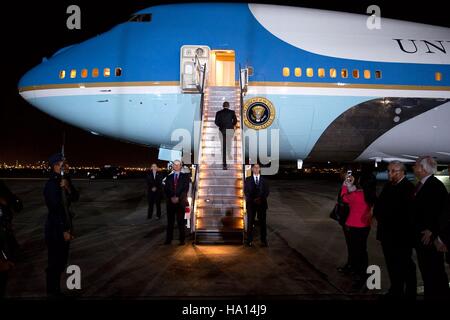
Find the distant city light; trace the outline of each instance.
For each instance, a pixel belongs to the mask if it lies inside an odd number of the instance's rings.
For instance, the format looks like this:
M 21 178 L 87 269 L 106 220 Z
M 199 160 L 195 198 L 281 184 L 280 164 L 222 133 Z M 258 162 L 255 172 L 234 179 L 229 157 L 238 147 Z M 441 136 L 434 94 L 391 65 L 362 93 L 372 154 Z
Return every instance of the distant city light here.
M 0 169 L 5 170 L 44 170 L 48 169 L 48 161 L 38 161 L 34 163 L 21 163 L 17 160 L 13 163 L 8 163 L 6 162 L 0 163 Z M 80 166 L 71 166 L 71 169 L 78 170 L 99 170 L 105 166 L 82 165 Z M 148 167 L 125 167 L 124 169 L 128 171 L 138 171 L 143 172 L 151 169 Z

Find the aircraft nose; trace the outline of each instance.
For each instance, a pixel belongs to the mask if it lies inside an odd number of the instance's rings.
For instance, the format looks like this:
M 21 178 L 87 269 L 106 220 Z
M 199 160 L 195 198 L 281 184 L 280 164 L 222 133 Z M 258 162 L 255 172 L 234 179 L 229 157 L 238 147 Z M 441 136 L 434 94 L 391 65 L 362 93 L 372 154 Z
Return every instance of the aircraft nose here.
M 41 84 L 42 79 L 39 74 L 42 74 L 42 63 L 41 63 L 30 70 L 23 75 L 20 79 L 18 85 L 17 83 L 17 88 L 21 96 L 25 98 L 24 93 L 28 91 L 32 91 L 34 87 L 35 88 Z
M 33 91 L 43 85 L 50 83 L 52 79 L 51 70 L 49 63 L 45 57 L 42 62 L 38 65 L 34 67 L 24 74 L 20 79 L 17 86 L 19 93 L 24 99 L 29 100 L 33 98 Z

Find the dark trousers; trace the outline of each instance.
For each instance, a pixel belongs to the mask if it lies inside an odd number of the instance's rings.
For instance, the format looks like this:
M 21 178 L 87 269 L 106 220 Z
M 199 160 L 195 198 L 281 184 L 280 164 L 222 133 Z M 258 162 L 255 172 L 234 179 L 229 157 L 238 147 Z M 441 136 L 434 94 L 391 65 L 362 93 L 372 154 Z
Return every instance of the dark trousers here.
M 347 227 L 344 225 L 342 225 L 343 229 L 344 236 L 346 244 L 347 250 L 347 260 L 346 264 L 349 265 L 351 265 L 350 260 L 350 237 L 348 227 Z
M 46 270 L 47 295 L 51 295 L 58 294 L 61 292 L 60 282 L 62 273 L 64 272 L 67 265 L 69 252 L 70 242 L 59 240 L 57 241 L 47 241 L 48 255 L 48 266 Z
M 156 191 L 157 192 L 152 192 L 150 189 L 148 192 L 148 218 L 152 218 L 153 214 L 153 209 L 156 204 L 157 217 L 160 218 L 161 216 L 161 196 L 160 192 Z
M 234 130 L 232 129 L 229 129 L 225 130 L 220 130 L 222 138 L 221 141 L 222 149 L 222 153 L 223 165 L 226 166 L 227 164 L 227 154 L 229 158 L 230 156 L 231 158 L 231 150 L 232 140 L 234 136 Z
M 247 242 L 252 242 L 253 240 L 253 236 L 255 220 L 257 214 L 258 218 L 260 229 L 260 236 L 261 242 L 267 242 L 267 234 L 266 213 L 266 209 L 260 206 L 254 205 L 247 207 L 248 228 L 247 231 Z
M 348 227 L 349 237 L 349 242 L 350 262 L 352 269 L 356 274 L 356 275 L 364 277 L 367 273 L 368 262 L 367 243 L 368 236 L 370 231 L 370 227 L 360 228 L 352 227 Z
M 398 297 L 407 297 L 414 298 L 416 295 L 417 289 L 416 266 L 412 258 L 412 246 L 408 247 L 407 245 L 392 241 L 382 241 L 381 243 L 384 256 L 389 276 L 391 286 L 388 293 Z
M 418 238 L 416 244 L 416 250 L 418 263 L 421 273 L 424 285 L 424 298 L 428 299 L 429 298 L 433 299 L 436 298 L 448 297 L 449 294 L 448 277 L 445 270 L 444 254 L 437 251 L 434 245 L 424 246 Z
M 167 229 L 166 242 L 169 242 L 173 240 L 173 231 L 176 218 L 177 222 L 177 226 L 178 224 L 180 242 L 184 242 L 185 238 L 185 218 L 184 220 L 185 212 L 185 208 L 183 204 L 177 203 L 179 204 L 174 204 L 170 202 L 170 199 L 168 199 L 167 210 L 167 222 L 168 220 Z

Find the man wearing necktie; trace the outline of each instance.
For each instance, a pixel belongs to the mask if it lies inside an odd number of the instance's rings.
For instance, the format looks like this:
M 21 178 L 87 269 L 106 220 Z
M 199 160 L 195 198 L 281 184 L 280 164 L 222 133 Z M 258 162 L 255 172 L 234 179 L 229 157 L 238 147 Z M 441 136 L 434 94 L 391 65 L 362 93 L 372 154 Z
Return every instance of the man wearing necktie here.
M 162 182 L 163 178 L 161 173 L 159 172 L 156 164 L 155 163 L 151 165 L 151 171 L 147 174 L 146 178 L 148 194 L 148 214 L 147 219 L 152 219 L 153 213 L 153 208 L 156 204 L 157 214 L 157 219 L 161 219 L 161 208 L 162 186 L 163 188 Z
M 446 209 L 447 203 L 447 191 L 443 183 L 433 175 L 437 170 L 437 163 L 431 156 L 419 157 L 414 166 L 414 172 L 419 182 L 415 189 L 415 194 L 413 204 L 413 215 L 415 231 L 415 247 L 419 266 L 424 284 L 424 296 L 426 299 L 445 298 L 449 296 L 448 277 L 445 270 L 444 258 L 444 254 L 448 249 L 442 240 L 446 238 L 444 232 L 446 223 L 448 222 L 448 213 Z
M 175 160 L 173 164 L 173 173 L 167 177 L 164 189 L 165 191 L 167 202 L 167 217 L 168 221 L 167 228 L 167 232 L 165 244 L 170 244 L 173 238 L 173 230 L 176 218 L 179 231 L 180 241 L 180 245 L 185 245 L 185 223 L 184 219 L 185 213 L 185 209 L 187 202 L 187 196 L 189 189 L 189 176 L 181 172 L 181 161 Z
M 417 294 L 416 266 L 412 258 L 414 243 L 414 230 L 411 224 L 412 217 L 412 204 L 414 197 L 414 185 L 406 177 L 406 168 L 404 164 L 398 161 L 392 161 L 388 166 L 388 175 L 389 181 L 385 185 L 375 204 L 373 213 L 377 221 L 377 238 L 380 242 L 385 260 L 390 281 L 390 288 L 384 298 L 400 299 L 404 298 L 411 299 L 415 299 Z
M 267 181 L 260 174 L 260 165 L 255 163 L 252 167 L 252 175 L 246 178 L 244 186 L 244 192 L 246 200 L 247 216 L 247 246 L 252 246 L 254 224 L 256 215 L 258 215 L 258 219 L 260 223 L 260 235 L 262 246 L 266 247 L 268 246 L 267 237 L 266 212 L 268 208 L 267 199 L 269 192 L 269 187 Z

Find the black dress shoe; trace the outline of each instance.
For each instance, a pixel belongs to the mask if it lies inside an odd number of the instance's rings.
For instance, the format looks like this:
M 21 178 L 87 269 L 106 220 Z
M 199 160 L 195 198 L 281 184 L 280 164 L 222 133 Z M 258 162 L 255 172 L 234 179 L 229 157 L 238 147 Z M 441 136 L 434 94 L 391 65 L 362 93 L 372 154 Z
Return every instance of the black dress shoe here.
M 247 242 L 246 245 L 248 247 L 253 247 L 253 243 L 251 242 Z

